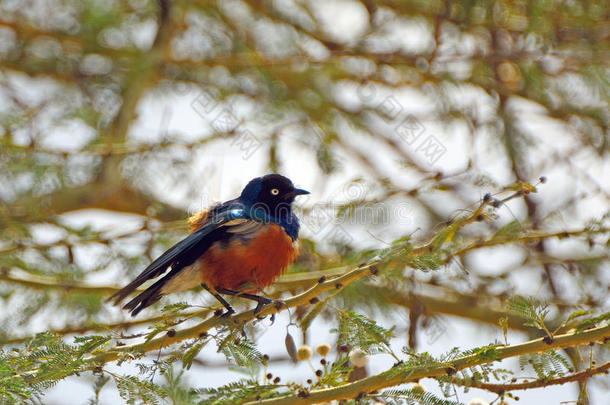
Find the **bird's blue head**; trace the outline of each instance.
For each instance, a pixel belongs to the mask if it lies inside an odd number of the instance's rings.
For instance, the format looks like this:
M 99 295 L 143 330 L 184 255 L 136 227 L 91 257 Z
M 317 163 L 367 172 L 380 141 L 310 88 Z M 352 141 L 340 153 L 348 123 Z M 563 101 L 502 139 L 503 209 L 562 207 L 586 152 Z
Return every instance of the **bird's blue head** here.
M 239 198 L 250 210 L 250 214 L 253 218 L 267 222 L 270 221 L 275 222 L 282 226 L 293 239 L 296 239 L 298 235 L 299 224 L 297 218 L 292 212 L 291 205 L 297 195 L 309 194 L 308 191 L 294 187 L 293 183 L 287 178 L 278 174 L 269 174 L 262 177 L 255 178 L 249 182 L 243 190 Z

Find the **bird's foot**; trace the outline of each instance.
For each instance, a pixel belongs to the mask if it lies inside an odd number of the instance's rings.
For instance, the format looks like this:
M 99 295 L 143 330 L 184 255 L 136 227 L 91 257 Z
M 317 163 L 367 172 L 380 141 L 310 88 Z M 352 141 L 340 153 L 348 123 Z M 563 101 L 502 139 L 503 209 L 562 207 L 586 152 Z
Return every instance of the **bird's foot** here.
M 225 318 L 230 316 L 235 313 L 235 310 L 232 308 L 227 308 L 226 312 L 223 312 L 220 316 L 220 317 Z
M 257 305 L 254 310 L 254 315 L 257 315 L 262 309 L 265 305 L 272 303 L 272 300 L 269 299 L 264 297 L 257 297 L 260 298 L 256 301 L 258 302 Z

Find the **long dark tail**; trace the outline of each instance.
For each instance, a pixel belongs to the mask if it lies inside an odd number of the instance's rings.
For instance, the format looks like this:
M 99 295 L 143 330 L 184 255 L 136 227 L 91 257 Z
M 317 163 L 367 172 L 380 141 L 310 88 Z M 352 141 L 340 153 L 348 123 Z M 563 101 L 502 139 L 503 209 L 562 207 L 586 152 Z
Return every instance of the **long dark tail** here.
M 161 290 L 164 284 L 172 277 L 169 273 L 168 275 L 159 280 L 144 291 L 135 297 L 122 307 L 122 308 L 130 311 L 131 316 L 135 316 L 141 311 L 145 308 L 153 304 L 161 299 L 164 294 L 161 293 Z
M 162 287 L 182 268 L 178 267 L 176 269 L 172 269 L 164 276 L 134 298 L 122 307 L 124 309 L 129 310 L 132 316 L 136 315 L 145 308 L 155 303 L 165 294 L 161 293 Z M 146 278 L 139 276 L 135 280 L 105 300 L 108 302 L 112 302 L 113 305 L 117 305 L 137 289 L 140 285 L 145 283 L 145 282 L 152 277 L 149 276 Z
M 147 280 L 140 282 L 140 280 L 136 279 L 126 286 L 121 289 L 105 300 L 107 302 L 112 302 L 112 305 L 117 305 L 138 288 L 142 284 Z

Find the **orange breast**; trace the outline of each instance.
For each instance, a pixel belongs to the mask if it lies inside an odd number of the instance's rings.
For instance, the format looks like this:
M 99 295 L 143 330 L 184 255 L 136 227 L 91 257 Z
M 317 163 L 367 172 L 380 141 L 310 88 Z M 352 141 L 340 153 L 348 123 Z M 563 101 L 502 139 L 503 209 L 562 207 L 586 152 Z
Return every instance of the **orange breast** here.
M 267 286 L 284 271 L 287 266 L 292 263 L 298 253 L 298 249 L 294 246 L 292 240 L 278 224 L 268 224 L 253 238 L 249 240 L 242 240 L 237 238 L 226 245 L 218 242 L 213 244 L 202 256 L 199 260 L 203 282 L 211 288 L 222 288 L 244 292 L 255 292 Z

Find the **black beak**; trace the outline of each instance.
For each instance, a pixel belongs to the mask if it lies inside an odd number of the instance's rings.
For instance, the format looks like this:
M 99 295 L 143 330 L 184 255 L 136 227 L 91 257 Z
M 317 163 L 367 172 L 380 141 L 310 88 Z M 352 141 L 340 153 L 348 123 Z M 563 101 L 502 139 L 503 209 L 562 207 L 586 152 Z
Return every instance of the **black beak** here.
M 310 192 L 306 190 L 302 189 L 299 189 L 295 188 L 292 192 L 293 196 L 302 195 L 310 194 Z
M 310 192 L 306 190 L 296 188 L 291 191 L 287 193 L 286 193 L 285 197 L 289 200 L 292 201 L 296 196 L 301 195 L 310 194 Z

